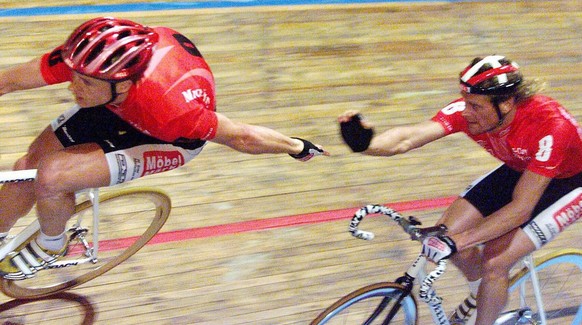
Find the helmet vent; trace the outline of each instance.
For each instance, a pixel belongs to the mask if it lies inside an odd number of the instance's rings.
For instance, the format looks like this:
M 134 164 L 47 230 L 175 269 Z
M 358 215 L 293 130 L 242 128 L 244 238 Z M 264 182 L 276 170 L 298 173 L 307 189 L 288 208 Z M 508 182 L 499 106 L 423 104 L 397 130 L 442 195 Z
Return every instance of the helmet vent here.
M 88 54 L 86 59 L 85 60 L 85 61 L 87 64 L 94 61 L 100 54 L 103 50 L 105 46 L 105 42 L 103 41 L 101 42 L 100 42 L 95 46 L 93 48 L 89 54 Z
M 118 40 L 122 39 L 131 35 L 131 32 L 126 30 L 127 31 L 124 31 L 120 32 L 117 38 Z

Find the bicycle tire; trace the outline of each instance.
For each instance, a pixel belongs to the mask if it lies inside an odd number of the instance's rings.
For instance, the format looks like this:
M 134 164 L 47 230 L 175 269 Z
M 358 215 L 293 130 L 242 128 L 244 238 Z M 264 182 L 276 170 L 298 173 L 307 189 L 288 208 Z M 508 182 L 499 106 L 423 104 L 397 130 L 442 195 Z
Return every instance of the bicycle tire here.
M 359 289 L 341 298 L 321 313 L 317 317 L 310 325 L 357 324 L 382 324 L 388 314 L 392 309 L 397 307 L 393 300 L 405 293 L 404 298 L 399 305 L 400 306 L 395 316 L 389 323 L 394 325 L 398 324 L 415 325 L 418 323 L 418 312 L 416 299 L 400 284 L 388 282 L 383 282 L 370 285 Z M 385 297 L 390 299 L 390 304 L 384 307 L 379 315 L 375 318 L 376 322 L 369 322 L 370 315 L 374 314 Z
M 171 200 L 165 193 L 159 190 L 150 188 L 135 188 L 99 195 L 99 245 L 99 259 L 95 264 L 90 262 L 59 269 L 40 270 L 34 278 L 23 280 L 0 279 L 0 290 L 9 297 L 20 299 L 36 299 L 74 288 L 91 280 L 107 272 L 133 255 L 158 233 L 168 218 L 171 207 Z M 92 230 L 92 203 L 88 200 L 76 205 L 75 213 L 70 222 L 79 218 L 90 219 L 86 224 Z M 74 243 L 69 243 L 69 253 L 61 259 L 79 258 L 85 251 L 76 248 Z
M 582 284 L 582 250 L 578 249 L 562 249 L 547 255 L 534 261 L 536 272 L 538 276 L 548 325 L 556 324 L 563 325 L 569 324 L 574 325 L 578 325 L 582 324 L 582 296 L 579 289 Z M 509 290 L 510 294 L 509 305 L 510 310 L 519 308 L 519 295 L 518 293 L 520 284 L 529 279 L 531 275 L 528 269 L 524 267 L 513 276 L 511 277 Z M 539 319 L 538 312 L 533 294 L 526 294 L 526 302 L 534 314 L 534 318 Z M 515 324 L 515 320 L 511 320 L 501 324 Z

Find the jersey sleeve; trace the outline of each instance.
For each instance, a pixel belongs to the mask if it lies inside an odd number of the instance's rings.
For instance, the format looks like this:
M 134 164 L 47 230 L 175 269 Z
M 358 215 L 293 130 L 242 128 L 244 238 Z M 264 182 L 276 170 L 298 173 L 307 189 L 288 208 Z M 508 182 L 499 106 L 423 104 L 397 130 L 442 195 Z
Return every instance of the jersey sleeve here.
M 41 58 L 41 73 L 43 78 L 47 84 L 55 84 L 64 82 L 71 81 L 72 77 L 72 73 L 70 68 L 63 62 L 61 54 L 62 46 L 59 46 L 51 52 L 44 54 Z
M 218 118 L 214 112 L 203 108 L 195 110 L 190 110 L 186 113 L 176 117 L 169 122 L 168 128 L 174 134 L 169 136 L 175 139 L 179 139 L 183 138 L 190 139 L 211 140 L 215 137 L 218 123 Z
M 465 103 L 462 99 L 458 99 L 437 112 L 431 119 L 431 120 L 439 123 L 444 128 L 446 136 L 447 135 L 458 132 L 466 132 L 467 124 L 461 113 L 465 108 Z

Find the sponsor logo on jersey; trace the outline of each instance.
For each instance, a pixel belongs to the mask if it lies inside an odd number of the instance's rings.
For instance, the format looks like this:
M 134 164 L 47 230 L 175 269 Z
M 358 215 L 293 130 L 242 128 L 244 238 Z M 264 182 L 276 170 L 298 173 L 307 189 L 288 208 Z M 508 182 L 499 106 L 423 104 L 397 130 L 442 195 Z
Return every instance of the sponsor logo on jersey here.
M 571 205 L 566 206 L 555 213 L 553 217 L 557 224 L 560 228 L 560 232 L 573 223 L 582 217 L 582 193 L 573 200 Z
M 529 156 L 527 149 L 519 148 L 511 148 L 512 151 L 515 158 L 516 158 L 523 161 L 528 161 L 532 159 Z
M 182 92 L 182 96 L 183 95 L 186 102 L 187 103 L 188 103 L 195 100 L 201 100 L 208 107 L 211 103 L 211 99 L 208 95 L 205 90 L 201 89 L 189 89 L 187 90 Z
M 158 173 L 176 168 L 183 165 L 185 161 L 183 155 L 178 151 L 150 151 L 148 152 L 144 152 L 144 158 L 145 164 L 142 176 L 143 175 L 146 175 Z

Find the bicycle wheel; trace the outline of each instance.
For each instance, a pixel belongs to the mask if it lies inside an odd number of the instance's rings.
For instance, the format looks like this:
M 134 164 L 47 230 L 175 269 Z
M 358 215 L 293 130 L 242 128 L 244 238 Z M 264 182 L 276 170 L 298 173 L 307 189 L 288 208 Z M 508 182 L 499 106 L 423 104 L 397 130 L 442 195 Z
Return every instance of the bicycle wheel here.
M 80 240 L 71 240 L 67 255 L 58 261 L 73 265 L 39 271 L 36 276 L 30 279 L 13 281 L 4 279 L 0 279 L 0 290 L 8 296 L 19 299 L 39 298 L 75 287 L 95 278 L 108 271 L 130 257 L 140 249 L 161 229 L 168 217 L 171 207 L 170 198 L 164 193 L 156 189 L 142 188 L 135 188 L 101 195 L 99 199 L 99 223 L 98 236 L 94 235 L 92 203 L 88 200 L 76 205 L 76 213 L 69 222 L 68 226 L 79 220 L 82 227 L 89 230 L 85 237 L 91 247 L 95 247 L 95 241 L 93 237 L 98 237 L 98 260 L 75 265 L 75 261 L 88 258 L 85 254 L 86 250 Z
M 401 285 L 394 283 L 377 283 L 359 289 L 345 296 L 336 302 L 320 314 L 315 320 L 311 322 L 311 325 L 356 324 L 364 324 L 368 325 L 375 324 L 399 324 L 412 325 L 417 324 L 417 304 L 415 298 Z M 392 320 L 387 320 L 389 313 L 394 313 Z
M 576 325 L 582 324 L 582 294 L 580 290 L 582 286 L 582 250 L 574 249 L 562 249 L 535 261 L 535 267 L 539 280 L 543 303 L 548 325 L 555 324 L 563 325 L 567 324 Z M 508 310 L 520 309 L 520 300 L 519 289 L 521 284 L 530 279 L 531 273 L 524 268 L 510 279 Z M 532 309 L 534 319 L 539 321 L 539 313 L 530 283 L 527 283 L 526 291 L 524 296 L 526 305 Z M 502 324 L 515 324 L 515 320 L 511 321 Z

